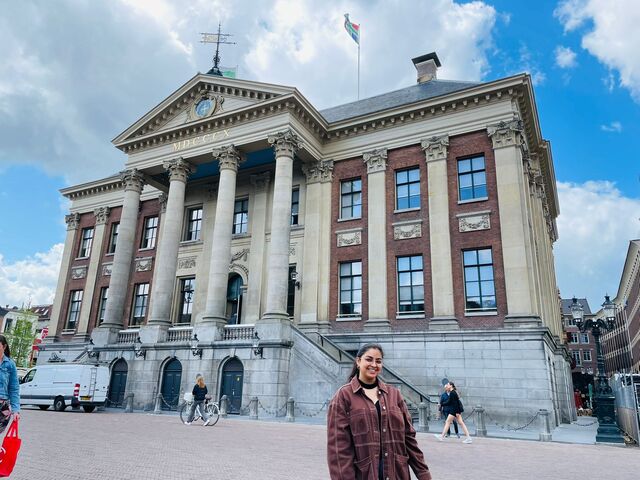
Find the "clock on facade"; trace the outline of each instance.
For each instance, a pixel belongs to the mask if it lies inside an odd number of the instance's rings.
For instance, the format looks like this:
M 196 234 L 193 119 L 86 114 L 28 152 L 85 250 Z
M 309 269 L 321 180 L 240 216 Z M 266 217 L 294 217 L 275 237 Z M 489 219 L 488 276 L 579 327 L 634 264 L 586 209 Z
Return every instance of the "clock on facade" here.
M 205 98 L 201 100 L 196 104 L 195 112 L 197 116 L 201 118 L 207 116 L 211 111 L 213 109 L 214 103 L 210 98 Z

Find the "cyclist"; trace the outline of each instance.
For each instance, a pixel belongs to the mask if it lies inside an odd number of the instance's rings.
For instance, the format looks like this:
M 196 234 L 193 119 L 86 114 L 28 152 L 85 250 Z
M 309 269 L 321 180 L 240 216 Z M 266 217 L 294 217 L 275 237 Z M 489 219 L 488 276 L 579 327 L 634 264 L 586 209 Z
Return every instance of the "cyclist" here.
M 196 409 L 199 405 L 201 415 L 202 415 L 204 422 L 204 426 L 207 426 L 210 420 L 207 414 L 204 403 L 208 395 L 208 390 L 206 386 L 202 375 L 198 374 L 196 377 L 196 383 L 193 388 L 192 392 L 193 396 L 193 400 L 186 425 L 191 425 L 195 414 Z

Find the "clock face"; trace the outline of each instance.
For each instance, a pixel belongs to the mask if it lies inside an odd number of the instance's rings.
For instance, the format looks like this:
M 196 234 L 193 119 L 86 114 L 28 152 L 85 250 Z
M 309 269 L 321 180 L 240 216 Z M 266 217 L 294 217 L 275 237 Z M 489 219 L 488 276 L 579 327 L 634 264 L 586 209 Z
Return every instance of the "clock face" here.
M 198 117 L 203 117 L 207 115 L 211 110 L 213 106 L 213 103 L 211 99 L 201 99 L 203 100 L 199 101 L 197 105 L 196 104 L 195 112 Z

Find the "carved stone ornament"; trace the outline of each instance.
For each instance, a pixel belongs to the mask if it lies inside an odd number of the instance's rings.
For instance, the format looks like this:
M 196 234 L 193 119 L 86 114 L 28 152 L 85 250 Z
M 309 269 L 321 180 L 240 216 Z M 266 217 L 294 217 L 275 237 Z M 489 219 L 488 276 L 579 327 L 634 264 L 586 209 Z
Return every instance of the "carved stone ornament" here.
M 251 175 L 250 180 L 256 191 L 257 192 L 262 192 L 266 191 L 270 183 L 271 177 L 271 172 L 263 172 L 263 173 Z
M 291 129 L 287 129 L 287 130 L 270 135 L 267 138 L 269 144 L 273 146 L 275 152 L 276 158 L 280 156 L 287 156 L 293 158 L 296 152 L 303 145 L 299 138 Z
M 425 158 L 427 163 L 431 161 L 442 160 L 446 160 L 448 151 L 449 141 L 449 136 L 445 134 L 446 135 L 436 136 L 421 140 L 421 147 L 425 154 Z
M 229 266 L 229 271 L 239 273 L 240 271 L 244 273 L 245 279 L 249 277 L 249 271 L 247 267 L 243 265 L 235 263 L 231 263 Z
M 125 191 L 128 190 L 136 191 L 137 193 L 141 193 L 144 183 L 143 175 L 136 169 L 132 169 L 126 170 L 120 172 L 120 176 L 122 183 L 123 181 Z
M 160 206 L 160 211 L 161 213 L 165 213 L 167 208 L 168 196 L 166 193 L 163 192 L 162 191 L 158 197 L 158 202 Z
M 385 171 L 387 164 L 387 149 L 383 148 L 363 153 L 363 158 L 364 162 L 367 166 L 367 173 L 370 174 L 378 172 Z
M 306 176 L 307 180 L 307 184 L 321 182 L 323 183 L 332 181 L 333 176 L 334 162 L 333 160 L 321 160 L 315 162 L 303 163 L 302 168 L 303 172 Z
M 71 268 L 71 279 L 73 280 L 85 278 L 87 274 L 87 266 L 80 266 L 76 267 Z
M 295 256 L 296 254 L 296 250 L 294 245 L 291 245 L 289 248 L 289 256 Z
M 79 226 L 80 215 L 77 213 L 72 213 L 65 216 L 65 221 L 67 225 L 67 230 L 77 230 Z
M 190 269 L 195 268 L 196 264 L 196 259 L 195 255 L 190 257 L 186 257 L 180 258 L 178 260 L 178 269 Z
M 403 224 L 394 224 L 393 228 L 394 236 L 394 240 L 400 240 L 414 238 L 418 238 L 422 237 L 422 227 L 421 223 L 405 223 Z
M 136 258 L 135 261 L 135 271 L 138 272 L 150 271 L 152 267 L 153 257 L 145 257 L 141 258 Z
M 490 213 L 485 212 L 468 215 L 458 217 L 459 227 L 459 232 L 468 232 L 475 231 L 486 230 L 490 229 Z
M 237 172 L 238 167 L 241 162 L 241 156 L 235 145 L 231 144 L 230 145 L 214 149 L 212 153 L 213 158 L 219 162 L 219 166 L 220 170 L 227 169 L 233 170 Z
M 163 168 L 168 172 L 170 181 L 181 181 L 186 183 L 188 177 L 196 170 L 190 163 L 186 161 L 181 157 L 173 160 L 163 162 Z
M 235 262 L 236 261 L 241 260 L 245 262 L 247 261 L 248 253 L 249 255 L 250 249 L 249 248 L 245 248 L 233 254 L 231 258 L 231 262 Z
M 109 215 L 110 211 L 110 207 L 99 207 L 94 210 L 94 214 L 96 219 L 96 224 L 99 225 L 104 224 L 107 222 Z
M 107 263 L 102 265 L 102 275 L 105 276 L 111 276 L 113 267 L 113 263 Z
M 362 232 L 360 228 L 356 230 L 350 230 L 340 231 L 336 232 L 337 238 L 337 247 L 343 247 L 355 245 L 360 245 L 362 242 Z
M 211 92 L 204 92 L 197 96 L 191 105 L 185 123 L 206 118 L 223 111 L 223 105 L 225 98 L 221 95 L 216 95 Z
M 487 126 L 488 135 L 492 140 L 494 149 L 503 148 L 513 146 L 518 146 L 522 140 L 523 123 L 519 118 L 514 118 L 513 120 L 506 122 L 504 121 L 497 124 Z

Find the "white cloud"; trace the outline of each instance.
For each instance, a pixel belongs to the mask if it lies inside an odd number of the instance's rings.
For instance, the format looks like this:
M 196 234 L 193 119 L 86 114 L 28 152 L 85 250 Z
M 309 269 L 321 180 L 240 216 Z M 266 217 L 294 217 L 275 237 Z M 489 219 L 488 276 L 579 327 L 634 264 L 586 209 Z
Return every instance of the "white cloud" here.
M 554 13 L 563 25 L 566 33 L 585 28 L 580 45 L 607 67 L 618 72 L 621 86 L 629 90 L 636 102 L 640 103 L 640 56 L 638 52 L 640 48 L 640 31 L 637 27 L 640 22 L 640 3 L 636 0 L 570 0 L 561 2 Z
M 613 132 L 620 133 L 622 130 L 622 126 L 620 122 L 618 121 L 614 121 L 607 125 L 601 125 L 601 130 L 605 131 L 606 132 Z
M 563 298 L 574 296 L 587 297 L 593 310 L 597 308 L 606 292 L 614 296 L 617 290 L 629 241 L 640 237 L 640 199 L 624 197 L 611 181 L 590 181 L 583 184 L 557 182 L 561 214 L 557 220 L 559 238 L 554 248 L 558 284 Z
M 5 305 L 40 304 L 52 303 L 58 279 L 64 244 L 54 244 L 48 252 L 40 253 L 12 263 L 6 263 L 0 253 L 0 304 Z
M 542 85 L 546 80 L 546 75 L 539 67 L 530 50 L 526 45 L 522 45 L 519 50 L 519 55 L 520 55 L 518 68 L 518 72 L 527 72 L 531 75 L 532 81 L 534 85 Z
M 555 50 L 555 58 L 556 64 L 561 68 L 574 68 L 577 64 L 576 58 L 577 56 L 575 52 L 570 48 L 562 46 L 557 46 Z

